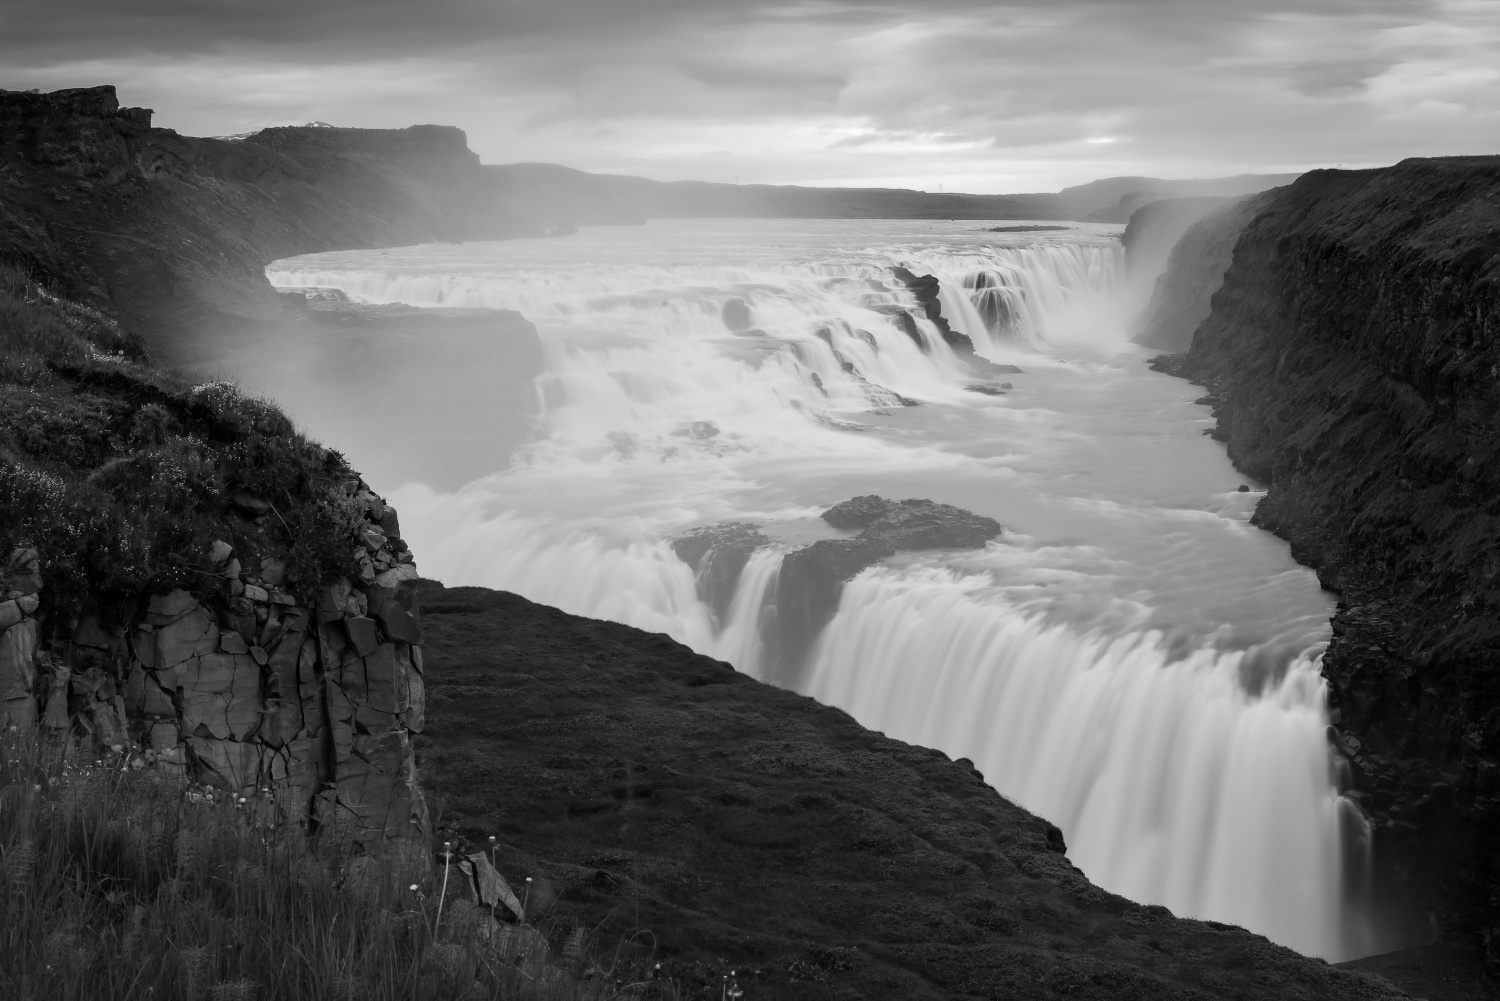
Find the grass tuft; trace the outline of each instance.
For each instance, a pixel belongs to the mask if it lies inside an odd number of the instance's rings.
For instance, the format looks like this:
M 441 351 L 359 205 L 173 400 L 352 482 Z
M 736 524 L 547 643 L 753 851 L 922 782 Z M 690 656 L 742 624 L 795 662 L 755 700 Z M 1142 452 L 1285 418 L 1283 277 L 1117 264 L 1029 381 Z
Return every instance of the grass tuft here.
M 600 972 L 574 958 L 570 971 L 541 959 L 542 933 L 528 927 L 498 926 L 466 901 L 448 900 L 441 929 L 437 929 L 438 873 L 422 860 L 352 856 L 309 842 L 298 825 L 275 825 L 271 805 L 184 783 L 120 756 L 80 761 L 76 755 L 44 752 L 13 734 L 0 743 L 0 997 L 20 1001 L 207 1001 L 242 999 L 261 1001 L 505 999 L 590 999 L 616 996 Z

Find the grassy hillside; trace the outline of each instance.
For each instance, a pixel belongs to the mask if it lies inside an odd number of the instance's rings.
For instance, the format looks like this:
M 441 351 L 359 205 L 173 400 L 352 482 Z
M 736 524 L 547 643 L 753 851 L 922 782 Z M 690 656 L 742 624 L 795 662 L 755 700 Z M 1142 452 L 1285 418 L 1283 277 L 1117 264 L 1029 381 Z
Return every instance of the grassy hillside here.
M 218 581 L 207 556 L 214 541 L 224 539 L 245 557 L 263 553 L 286 561 L 288 584 L 304 592 L 334 576 L 358 576 L 349 545 L 359 514 L 341 487 L 356 477 L 341 456 L 305 439 L 273 404 L 243 396 L 227 383 L 193 384 L 147 364 L 139 345 L 102 314 L 53 295 L 17 269 L 0 267 L 0 553 L 27 541 L 40 553 L 45 603 L 59 613 L 74 613 L 86 604 L 179 587 L 205 595 Z

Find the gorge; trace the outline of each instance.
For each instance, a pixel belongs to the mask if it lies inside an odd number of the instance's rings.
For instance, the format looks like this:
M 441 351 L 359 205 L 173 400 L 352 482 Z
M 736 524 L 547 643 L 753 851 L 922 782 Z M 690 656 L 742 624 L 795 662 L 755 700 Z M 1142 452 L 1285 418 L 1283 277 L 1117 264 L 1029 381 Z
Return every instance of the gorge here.
M 273 332 L 313 321 L 348 330 L 403 323 L 397 302 L 453 309 L 517 306 L 514 261 L 535 267 L 623 238 L 634 265 L 688 270 L 609 286 L 622 278 L 604 256 L 577 283 L 627 334 L 601 332 L 597 316 L 547 313 L 555 286 L 522 309 L 524 320 L 436 311 L 417 324 L 500 324 L 528 345 L 553 434 L 523 448 L 513 473 L 485 457 L 452 464 L 455 480 L 438 488 L 377 485 L 402 508 L 404 533 L 425 570 L 450 582 L 500 584 L 565 609 L 663 631 L 699 650 L 847 708 L 869 727 L 973 758 L 988 780 L 1070 829 L 1066 839 L 1108 889 L 1163 900 L 1161 887 L 1178 884 L 1172 910 L 1259 926 L 1302 950 L 1344 958 L 1343 920 L 1320 910 L 1341 893 L 1338 858 L 1358 817 L 1373 822 L 1376 858 L 1425 894 L 1422 904 L 1454 939 L 1487 941 L 1492 699 L 1486 687 L 1481 569 L 1467 516 L 1482 496 L 1484 356 L 1494 319 L 1494 161 L 1412 163 L 1384 172 L 1315 175 L 1257 200 L 1211 315 L 1180 368 L 1210 386 L 1233 458 L 1258 485 L 1213 465 L 1216 446 L 1187 384 L 1144 371 L 1122 328 L 1099 334 L 1125 276 L 1112 230 L 973 235 L 863 223 L 852 243 L 832 224 L 809 223 L 804 260 L 788 259 L 786 231 L 762 222 L 727 232 L 738 273 L 711 272 L 722 249 L 685 223 L 653 224 L 624 234 L 460 247 L 395 248 L 429 239 L 494 238 L 527 232 L 515 215 L 468 211 L 477 163 L 450 131 L 275 130 L 254 143 L 182 139 L 115 112 L 111 94 L 8 95 L 4 254 L 46 286 L 111 310 L 154 354 L 186 364 L 221 362 L 233 351 L 284 358 L 293 346 Z M 1211 876 L 1196 884 L 1169 849 L 1156 884 L 1123 886 L 1121 874 L 1151 870 L 1149 836 L 1132 858 L 1109 861 L 1129 840 L 1088 833 L 1128 829 L 1133 796 L 1067 813 L 1072 786 L 1043 769 L 1027 777 L 1039 736 L 993 747 L 944 740 L 953 729 L 914 690 L 894 700 L 904 654 L 898 632 L 875 638 L 904 608 L 925 608 L 934 635 L 911 648 L 931 650 L 942 634 L 972 649 L 1038 650 L 1037 663 L 1072 665 L 1101 706 L 1120 705 L 1136 679 L 1178 672 L 1228 686 L 1179 701 L 1178 718 L 1203 722 L 1202 740 L 1284 729 L 1286 757 L 1257 757 L 1269 776 L 1302 767 L 1310 781 L 1274 860 L 1247 866 L 1238 848 L 1197 845 Z M 778 963 L 762 995 L 835 996 L 840 974 L 898 969 L 923 978 L 933 996 L 981 995 L 1040 962 L 1028 976 L 1055 993 L 1118 996 L 1130 977 L 1145 997 L 1263 991 L 1263 996 L 1381 996 L 1386 989 L 1245 935 L 1139 908 L 1048 865 L 1062 845 L 1052 830 L 981 787 L 966 792 L 972 769 L 889 741 L 872 747 L 924 777 L 900 788 L 979 800 L 992 817 L 980 826 L 1017 831 L 1013 863 L 1034 885 L 1071 888 L 1083 925 L 1050 922 L 1035 909 L 997 923 L 973 915 L 932 918 L 933 944 L 962 942 L 990 960 L 923 961 L 892 943 L 924 923 L 862 931 L 878 960 L 852 959 L 831 941 L 805 976 L 793 943 L 739 946 Z M 785 648 L 767 650 L 762 611 L 777 586 L 771 555 L 808 543 L 843 543 L 865 526 L 820 516 L 823 509 L 859 494 L 922 497 L 988 516 L 1008 531 L 966 555 L 901 555 L 846 585 L 813 655 L 816 627 Z M 427 589 L 433 621 L 452 624 L 448 650 L 472 642 L 458 625 L 478 615 L 511 616 L 508 634 L 536 633 L 522 648 L 535 664 L 512 680 L 551 687 L 529 712 L 544 716 L 571 684 L 556 670 L 607 636 L 612 649 L 637 651 L 580 688 L 576 719 L 635 675 L 685 673 L 682 685 L 818 719 L 798 741 L 856 741 L 863 732 L 834 712 L 734 676 L 666 641 L 474 591 Z M 603 790 L 604 802 L 635 802 L 628 788 L 637 765 L 648 771 L 697 752 L 730 756 L 726 733 L 702 734 L 703 723 L 684 722 L 696 750 L 650 751 L 637 730 L 573 745 L 532 767 L 616 779 L 612 765 L 622 757 L 624 799 Z M 483 720 L 451 711 L 448 733 L 432 726 L 433 759 L 449 756 L 424 782 L 455 792 L 479 745 L 501 756 L 535 753 L 485 734 Z M 757 527 L 739 530 L 743 561 L 732 593 L 696 575 L 672 543 L 755 515 Z M 553 830 L 578 858 L 552 864 L 560 884 L 595 885 L 594 893 L 626 880 L 647 898 L 682 874 L 613 860 L 579 868 L 587 835 Z M 1325 674 L 1335 703 L 1338 743 L 1326 744 L 1317 659 L 1331 607 L 1275 541 L 1244 525 L 1254 513 L 1341 594 Z M 1186 958 L 1166 967 L 1145 954 L 1111 951 L 1079 978 L 1046 980 L 1058 954 L 1149 924 L 1151 947 Z M 1340 290 L 1374 289 L 1356 301 L 1428 323 L 1423 354 L 1373 319 L 1341 312 Z M 859 789 L 895 782 L 886 764 L 777 765 L 785 775 L 822 775 L 820 796 L 861 774 Z M 1232 767 L 1199 775 L 1225 802 L 1258 804 L 1265 779 Z M 945 337 L 922 290 L 891 270 L 938 275 L 937 317 L 971 339 L 979 355 L 966 357 Z M 455 817 L 544 851 L 492 805 L 472 801 Z M 871 491 L 872 469 L 911 452 L 920 489 Z M 1253 892 L 1267 878 L 1331 883 L 1278 917 L 1275 910 L 1292 898 Z M 588 510 L 580 485 L 591 482 L 585 466 L 606 462 L 611 510 Z M 1150 468 L 1162 412 L 1174 414 L 1167 437 L 1189 468 Z M 1044 505 L 1025 497 L 1067 496 L 1069 517 L 1090 528 L 1063 539 Z M 1060 747 L 1087 745 L 1089 717 L 1075 700 L 1061 717 L 1085 725 L 1050 737 Z M 505 662 L 488 674 L 451 662 L 471 693 L 507 683 Z M 1106 485 L 1067 486 L 1087 473 L 1043 454 L 1085 446 L 1081 457 Z M 829 849 L 808 834 L 812 848 L 774 843 L 756 849 L 803 864 Z M 889 831 L 857 850 L 906 855 L 922 850 Z M 665 314 L 689 337 L 652 344 L 645 328 Z M 761 374 L 760 381 L 721 379 L 711 368 L 727 359 Z M 980 438 L 954 438 L 953 427 L 978 419 L 987 439 L 1010 438 L 1007 452 Z M 780 792 L 713 807 L 775 811 Z M 1432 638 L 1407 634 L 1409 591 Z M 1049 945 L 1014 939 L 1016 927 L 1051 928 Z M 957 653 L 943 684 L 974 691 L 955 671 L 975 656 Z M 1104 748 L 1079 773 L 1131 760 Z M 580 792 L 576 817 L 614 814 Z M 736 940 L 729 932 L 699 947 L 696 963 Z M 778 488 L 777 461 L 793 466 L 800 488 Z M 643 810 L 683 809 L 653 790 Z M 679 387 L 692 374 L 702 388 L 682 407 Z M 1303 321 L 1311 332 L 1293 345 L 1277 340 Z M 886 671 L 893 681 L 860 691 L 854 683 Z M 1372 546 L 1402 542 L 1410 565 Z M 1194 706 L 1231 706 L 1229 716 L 1203 717 Z M 261 273 L 301 295 L 277 298 Z M 701 481 L 665 478 L 673 461 Z M 1355 776 L 1340 789 L 1338 762 L 1349 760 Z M 1251 872 L 1252 888 L 1226 881 L 1236 869 Z M 1425 508 L 1401 500 L 1421 482 Z M 771 774 L 765 755 L 738 768 Z M 528 732 L 525 715 L 507 717 L 510 732 Z M 1091 414 L 1101 383 L 1116 394 Z M 901 891 L 928 900 L 940 883 Z M 1213 900 L 1250 909 L 1204 913 Z M 585 909 L 599 904 L 581 889 L 572 896 Z M 996 626 L 996 605 L 1019 611 Z

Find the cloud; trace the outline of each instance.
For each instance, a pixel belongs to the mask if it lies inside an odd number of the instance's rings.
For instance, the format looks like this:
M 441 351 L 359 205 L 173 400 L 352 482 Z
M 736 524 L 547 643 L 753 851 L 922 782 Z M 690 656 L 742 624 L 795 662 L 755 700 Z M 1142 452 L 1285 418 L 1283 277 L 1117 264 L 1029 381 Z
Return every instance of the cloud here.
M 72 86 L 114 81 L 126 102 L 156 107 L 159 123 L 188 133 L 221 134 L 309 119 L 389 128 L 423 120 L 461 125 L 486 161 L 550 160 L 592 170 L 777 183 L 872 183 L 982 191 L 1043 190 L 1116 172 L 1190 176 L 1390 162 L 1406 156 L 1493 151 L 1500 126 L 1500 6 L 1496 0 L 1311 0 L 1249 3 L 1209 0 L 844 2 L 832 0 L 515 0 L 172 2 L 165 0 L 56 0 L 0 13 L 0 86 Z

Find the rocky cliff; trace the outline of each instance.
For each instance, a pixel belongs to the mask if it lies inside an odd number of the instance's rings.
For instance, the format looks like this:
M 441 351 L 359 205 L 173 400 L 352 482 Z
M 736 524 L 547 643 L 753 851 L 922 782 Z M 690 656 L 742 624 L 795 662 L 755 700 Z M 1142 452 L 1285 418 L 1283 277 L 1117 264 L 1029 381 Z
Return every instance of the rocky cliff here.
M 143 338 L 161 361 L 175 360 L 177 347 L 203 327 L 233 318 L 275 316 L 281 307 L 262 270 L 270 261 L 297 254 L 339 249 L 513 236 L 535 230 L 532 222 L 500 198 L 460 129 L 430 126 L 385 131 L 310 127 L 268 129 L 240 139 L 191 138 L 150 126 L 150 110 L 120 107 L 113 88 L 108 86 L 48 93 L 0 91 L 0 262 L 18 266 L 55 291 L 94 306 L 107 306 L 129 332 Z
M 409 736 L 422 728 L 424 704 L 414 558 L 400 538 L 396 514 L 369 490 L 339 455 L 303 439 L 275 408 L 219 382 L 193 385 L 126 355 L 113 321 L 0 267 L 0 551 L 9 555 L 0 569 L 0 729 L 36 733 L 62 754 L 106 755 L 118 767 L 151 768 L 219 786 L 236 796 L 269 797 L 281 814 L 365 846 L 422 837 L 428 827 Z
M 1140 281 L 1155 273 L 1148 302 L 1132 325 L 1133 339 L 1144 346 L 1175 353 L 1188 350 L 1198 326 L 1210 315 L 1213 296 L 1221 286 L 1240 232 L 1273 192 L 1239 199 L 1187 199 L 1151 203 L 1133 216 L 1125 235 L 1127 265 L 1132 281 Z M 1141 244 L 1156 242 L 1145 237 L 1154 230 L 1171 239 L 1163 259 Z
M 342 831 L 361 845 L 421 835 L 427 827 L 409 737 L 422 727 L 420 625 L 410 583 L 417 575 L 394 515 L 338 454 L 305 440 L 275 407 L 216 382 L 194 383 L 152 365 L 147 351 L 170 360 L 202 325 L 229 315 L 275 315 L 283 308 L 261 270 L 274 257 L 314 250 L 505 233 L 500 213 L 485 213 L 486 178 L 459 130 L 429 127 L 383 132 L 313 128 L 267 130 L 242 140 L 191 139 L 151 127 L 149 110 L 120 108 L 111 87 L 45 94 L 0 92 L 0 534 L 0 679 L 0 719 L 55 739 L 248 794 L 270 795 L 285 815 Z
M 1317 171 L 1259 201 L 1234 247 L 1232 262 L 1187 355 L 1171 366 L 1210 388 L 1223 438 L 1237 467 L 1271 486 L 1254 522 L 1280 534 L 1340 599 L 1325 665 L 1339 745 L 1347 755 L 1353 785 L 1374 828 L 1376 858 L 1430 908 L 1445 931 L 1483 942 L 1492 974 L 1500 969 L 1500 456 L 1500 156 L 1407 161 L 1378 171 Z

